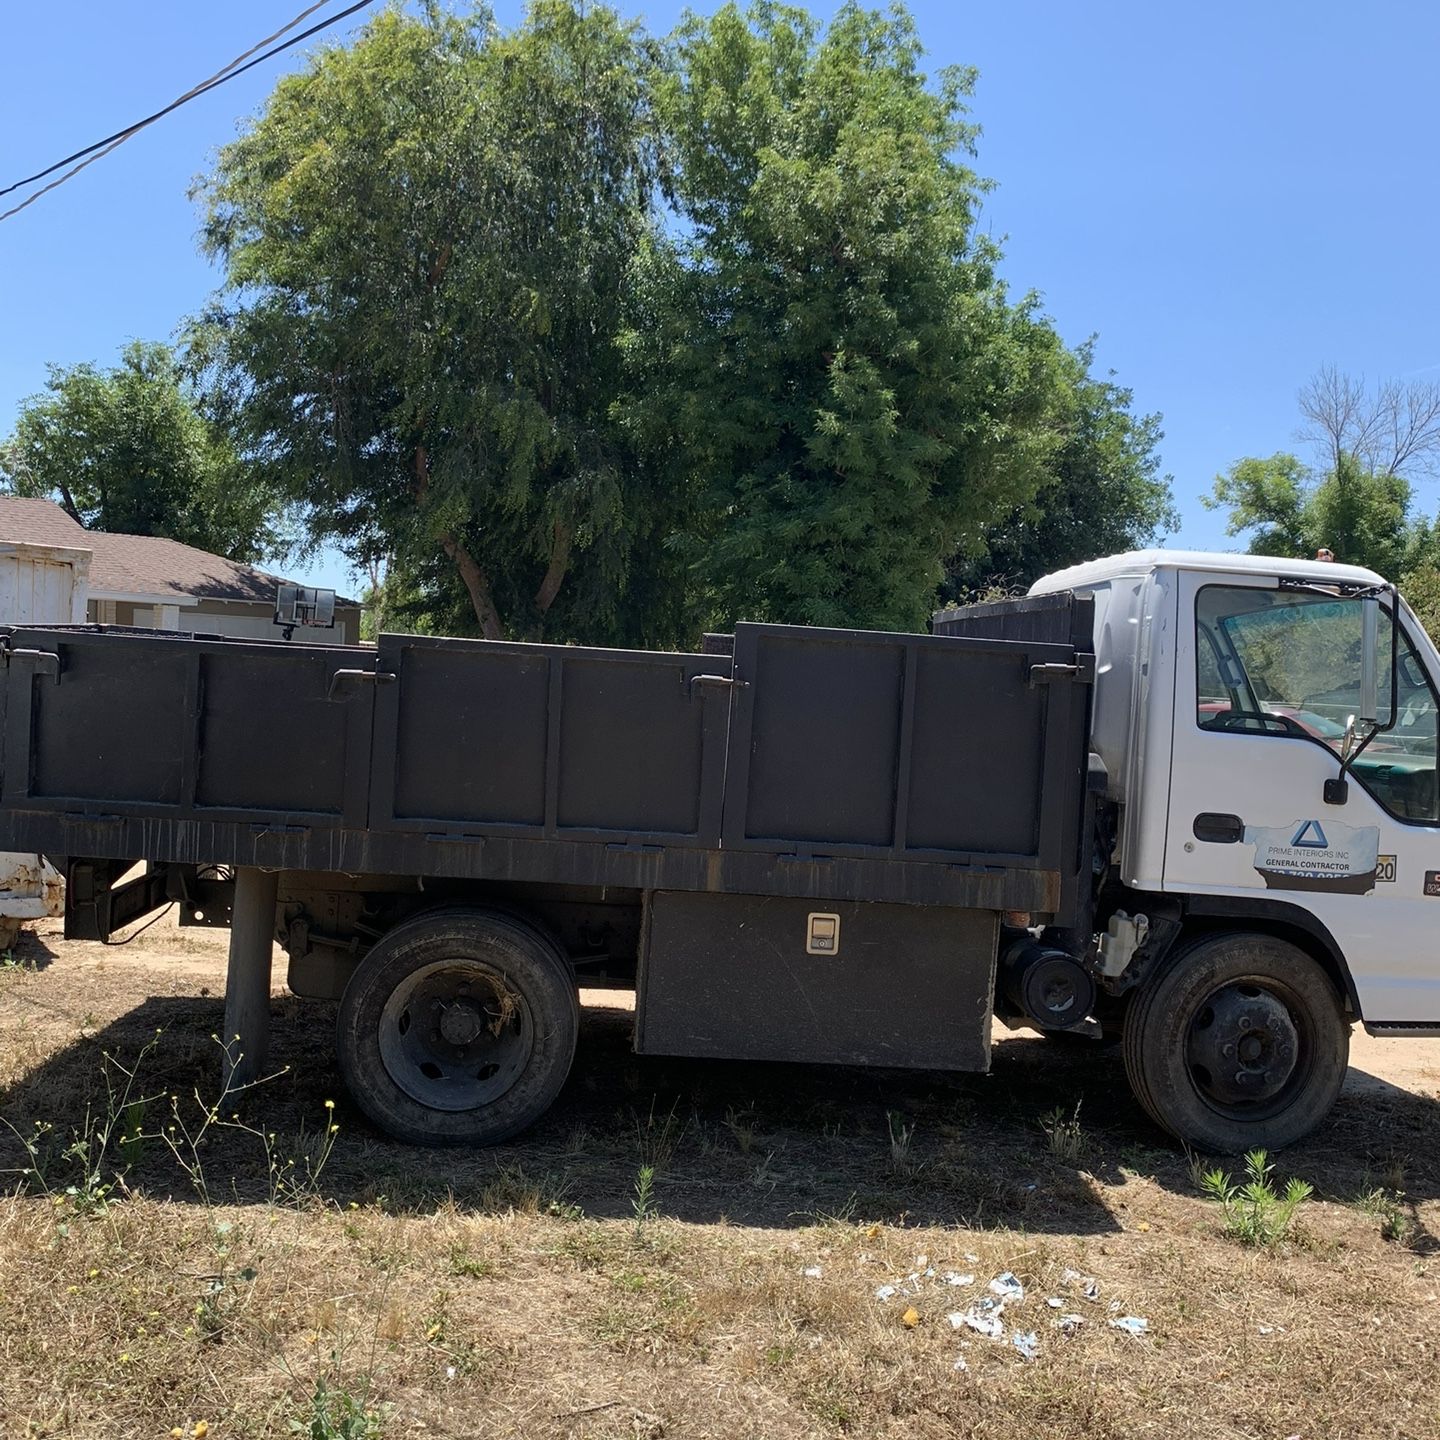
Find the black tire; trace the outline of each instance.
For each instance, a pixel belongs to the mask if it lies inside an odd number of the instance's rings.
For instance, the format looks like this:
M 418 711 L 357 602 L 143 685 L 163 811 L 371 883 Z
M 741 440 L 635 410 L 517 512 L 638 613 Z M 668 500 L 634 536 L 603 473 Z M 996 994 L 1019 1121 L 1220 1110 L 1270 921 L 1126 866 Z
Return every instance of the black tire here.
M 365 957 L 346 986 L 338 1012 L 337 1051 L 341 1073 L 354 1100 L 376 1125 L 399 1140 L 434 1146 L 491 1145 L 523 1131 L 548 1109 L 564 1084 L 574 1056 L 579 1024 L 578 996 L 568 958 L 547 935 L 514 915 L 488 910 L 448 908 L 417 915 L 386 934 Z
M 1300 1140 L 1323 1122 L 1339 1093 L 1347 1069 L 1350 1027 L 1330 979 L 1313 958 L 1289 943 L 1261 933 L 1213 934 L 1181 950 L 1133 996 L 1126 1019 L 1123 1049 L 1127 1077 L 1137 1099 L 1157 1124 L 1182 1141 L 1207 1153 L 1232 1154 L 1256 1149 L 1279 1150 Z

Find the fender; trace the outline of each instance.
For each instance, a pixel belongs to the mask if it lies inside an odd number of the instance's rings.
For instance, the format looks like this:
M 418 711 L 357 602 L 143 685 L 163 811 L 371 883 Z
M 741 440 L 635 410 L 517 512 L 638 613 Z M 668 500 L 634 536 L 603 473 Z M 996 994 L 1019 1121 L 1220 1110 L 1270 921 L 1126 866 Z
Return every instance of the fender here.
M 1302 946 L 1322 964 L 1344 998 L 1350 1014 L 1358 1021 L 1364 1019 L 1357 991 L 1342 950 L 1327 927 L 1313 913 L 1298 905 L 1261 896 L 1251 897 L 1208 895 L 1181 896 L 1186 920 L 1241 922 L 1254 921 L 1259 928 L 1295 939 L 1303 936 Z M 1184 933 L 1193 933 L 1195 927 L 1187 924 Z

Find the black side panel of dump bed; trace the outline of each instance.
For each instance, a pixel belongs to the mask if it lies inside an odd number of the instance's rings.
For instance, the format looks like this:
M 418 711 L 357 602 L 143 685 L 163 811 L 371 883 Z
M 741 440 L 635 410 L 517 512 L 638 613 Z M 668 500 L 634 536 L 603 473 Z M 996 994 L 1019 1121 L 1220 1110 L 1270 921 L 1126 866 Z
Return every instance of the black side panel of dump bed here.
M 939 611 L 931 619 L 936 636 L 992 639 L 1065 645 L 1094 662 L 1094 600 L 1063 590 L 1055 593 L 961 606 Z M 1079 798 L 1084 818 L 1075 825 L 1073 846 L 1061 866 L 1063 872 L 1060 904 L 1061 924 L 1090 924 L 1088 905 L 1093 884 L 1092 871 L 1093 822 L 1085 808 L 1086 796 Z M 1080 725 L 1082 746 L 1088 748 L 1092 692 L 1086 691 L 1069 723 Z M 1104 773 L 1091 767 L 1087 756 L 1087 773 L 1091 780 Z
M 337 672 L 360 664 L 364 651 L 109 631 L 100 627 L 16 632 L 8 666 L 2 806 L 89 816 L 232 821 L 319 829 L 365 821 L 365 791 L 370 752 L 370 706 L 344 704 L 345 688 L 333 680 Z
M 725 847 L 802 854 L 815 851 L 972 865 L 1060 869 L 1071 830 L 1070 807 L 1089 688 L 1068 678 L 1057 684 L 1037 683 L 1036 668 L 1062 671 L 1076 659 L 1068 646 L 869 632 L 742 624 L 736 628 L 735 675 L 741 684 L 734 701 L 726 792 Z
M 1065 591 L 1054 593 L 960 606 L 938 611 L 932 618 L 933 633 L 937 635 L 974 637 L 1071 645 L 1078 651 L 1093 652 L 1094 603 L 1092 599 Z
M 378 647 L 328 647 L 75 627 L 0 630 L 4 704 L 0 848 L 76 857 L 757 894 L 1057 912 L 1077 828 L 1085 757 L 1086 667 L 1067 644 L 740 625 L 733 658 L 384 635 Z
M 375 755 L 369 827 L 439 836 L 474 834 L 583 839 L 622 844 L 715 845 L 719 836 L 730 659 L 722 657 L 386 635 L 379 642 L 379 670 L 397 677 L 376 694 Z

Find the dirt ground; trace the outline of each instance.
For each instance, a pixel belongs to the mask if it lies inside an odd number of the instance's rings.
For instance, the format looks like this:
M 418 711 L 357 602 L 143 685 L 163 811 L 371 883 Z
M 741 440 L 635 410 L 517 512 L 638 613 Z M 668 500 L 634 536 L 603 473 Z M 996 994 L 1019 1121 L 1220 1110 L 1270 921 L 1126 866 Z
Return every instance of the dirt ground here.
M 1116 1050 L 1000 1031 L 989 1077 L 670 1060 L 632 1054 L 625 997 L 588 993 L 580 1049 L 566 1092 L 531 1135 L 487 1153 L 429 1152 L 398 1145 L 372 1131 L 342 1094 L 329 1042 L 334 1010 L 275 991 L 271 1078 L 235 1119 L 205 1117 L 216 1086 L 225 935 L 162 924 L 120 949 L 64 940 L 49 921 L 29 932 L 0 974 L 0 1161 L 11 1173 L 0 1207 L 0 1435 L 578 1436 L 646 1440 L 662 1436 L 1111 1437 L 1432 1437 L 1440 1434 L 1440 1042 L 1354 1039 L 1351 1076 L 1331 1122 L 1277 1165 L 1315 1187 L 1288 1240 L 1249 1248 L 1223 1233 L 1220 1209 L 1197 1190 L 1198 1163 L 1167 1144 L 1130 1100 Z M 954 1324 L 1004 1271 L 1026 1292 L 1006 1305 L 1000 1340 Z M 1128 1316 L 1147 1322 L 1138 1337 L 1111 1323 Z

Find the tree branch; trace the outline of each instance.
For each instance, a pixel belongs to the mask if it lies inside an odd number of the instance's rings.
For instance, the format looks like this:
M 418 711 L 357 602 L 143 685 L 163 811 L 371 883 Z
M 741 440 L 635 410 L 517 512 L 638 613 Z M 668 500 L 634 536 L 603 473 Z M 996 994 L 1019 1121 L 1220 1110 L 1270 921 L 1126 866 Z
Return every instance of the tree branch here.
M 488 640 L 503 640 L 505 636 L 504 628 L 493 600 L 489 578 L 460 539 L 452 533 L 442 533 L 439 538 L 442 547 L 455 564 L 467 589 L 484 638 Z
M 438 286 L 446 273 L 453 254 L 453 244 L 447 240 L 432 265 L 427 277 L 427 284 L 432 290 Z
M 78 523 L 84 526 L 84 522 L 81 516 L 68 486 L 63 479 L 56 481 L 60 493 L 62 508 Z
M 542 615 L 547 614 L 559 592 L 568 569 L 573 536 L 571 527 L 556 519 L 554 526 L 554 541 L 547 570 L 535 595 L 535 605 Z
M 494 602 L 489 578 L 456 533 L 446 531 L 437 536 L 442 548 L 455 565 L 467 590 L 484 638 L 491 640 L 504 640 L 504 628 Z M 429 489 L 428 451 L 421 443 L 415 450 L 416 499 L 423 505 Z

